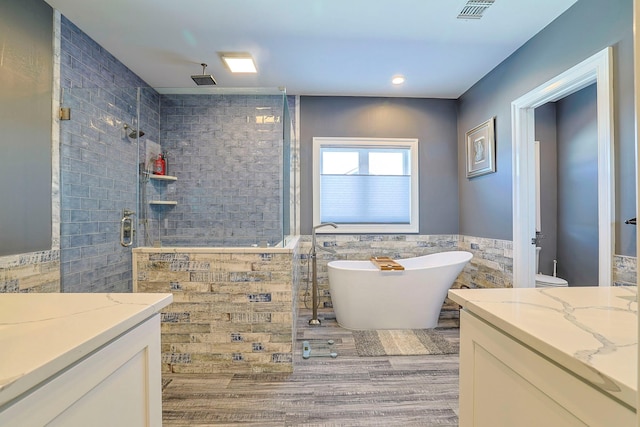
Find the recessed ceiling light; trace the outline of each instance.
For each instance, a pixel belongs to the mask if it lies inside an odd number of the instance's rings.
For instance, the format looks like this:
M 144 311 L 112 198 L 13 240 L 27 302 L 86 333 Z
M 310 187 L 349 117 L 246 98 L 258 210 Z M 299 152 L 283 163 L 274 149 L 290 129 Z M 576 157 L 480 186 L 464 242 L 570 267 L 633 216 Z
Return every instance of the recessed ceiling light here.
M 257 73 L 257 69 L 255 65 L 254 61 L 250 54 L 242 53 L 221 53 L 220 56 L 222 60 L 229 70 L 233 73 Z
M 397 75 L 392 77 L 392 82 L 394 85 L 399 85 L 404 83 L 405 81 L 405 77 L 401 75 Z

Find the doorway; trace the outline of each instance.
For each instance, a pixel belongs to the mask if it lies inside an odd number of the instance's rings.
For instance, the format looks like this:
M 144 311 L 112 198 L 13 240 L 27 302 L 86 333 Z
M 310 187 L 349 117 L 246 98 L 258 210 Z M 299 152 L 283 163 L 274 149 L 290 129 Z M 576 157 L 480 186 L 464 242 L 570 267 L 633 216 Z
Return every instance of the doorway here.
M 599 246 L 598 227 L 598 208 L 597 95 L 597 85 L 594 83 L 556 102 L 548 103 L 535 109 L 535 129 L 541 161 L 537 163 L 539 182 L 536 193 L 541 195 L 537 201 L 538 221 L 536 231 L 541 233 L 537 246 L 541 248 L 537 272 L 549 276 L 556 276 L 568 281 L 570 286 L 597 286 L 599 278 L 598 263 Z
M 514 287 L 535 287 L 536 188 L 535 177 L 535 153 L 534 149 L 535 129 L 534 109 L 548 102 L 555 102 L 596 82 L 597 88 L 598 156 L 598 238 L 599 242 L 598 259 L 598 286 L 610 286 L 612 282 L 612 260 L 614 244 L 614 164 L 612 94 L 612 49 L 608 47 L 577 65 L 512 102 L 513 162 L 513 261 Z

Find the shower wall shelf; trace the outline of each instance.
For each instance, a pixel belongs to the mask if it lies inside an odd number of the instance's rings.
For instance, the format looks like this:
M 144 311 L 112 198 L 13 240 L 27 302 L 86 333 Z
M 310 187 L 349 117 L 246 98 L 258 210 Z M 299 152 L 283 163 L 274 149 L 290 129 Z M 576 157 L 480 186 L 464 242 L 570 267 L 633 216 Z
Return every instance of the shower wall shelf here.
M 177 181 L 177 176 L 163 175 L 149 174 L 149 178 L 152 179 L 160 181 Z M 159 205 L 172 206 L 177 205 L 177 201 L 156 200 L 152 200 L 148 202 L 151 205 Z
M 177 179 L 177 177 L 175 176 L 163 175 L 149 174 L 149 178 L 152 179 L 168 181 L 176 181 Z
M 177 205 L 177 201 L 167 201 L 157 200 L 153 200 L 148 203 L 151 205 Z

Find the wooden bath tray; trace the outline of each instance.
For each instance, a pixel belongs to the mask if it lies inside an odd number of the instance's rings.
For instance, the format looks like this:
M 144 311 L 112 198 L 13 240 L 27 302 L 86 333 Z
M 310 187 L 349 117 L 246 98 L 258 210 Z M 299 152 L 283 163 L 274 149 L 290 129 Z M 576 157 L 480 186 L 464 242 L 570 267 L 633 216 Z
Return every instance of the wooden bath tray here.
M 371 257 L 370 259 L 373 264 L 377 266 L 381 270 L 387 271 L 390 270 L 404 270 L 404 267 L 389 257 Z

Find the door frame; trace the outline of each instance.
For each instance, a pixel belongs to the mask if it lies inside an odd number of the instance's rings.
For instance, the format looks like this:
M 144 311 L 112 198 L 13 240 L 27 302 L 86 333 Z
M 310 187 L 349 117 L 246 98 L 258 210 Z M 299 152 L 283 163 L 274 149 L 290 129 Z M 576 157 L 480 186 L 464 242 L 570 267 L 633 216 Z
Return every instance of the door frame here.
M 535 288 L 535 245 L 531 243 L 536 231 L 535 210 L 536 191 L 534 154 L 535 122 L 534 109 L 546 103 L 557 101 L 594 83 L 597 84 L 598 173 L 599 281 L 599 286 L 612 286 L 612 267 L 615 244 L 615 199 L 613 105 L 613 72 L 612 48 L 608 47 L 599 52 L 512 102 L 511 108 L 513 151 L 513 288 Z

